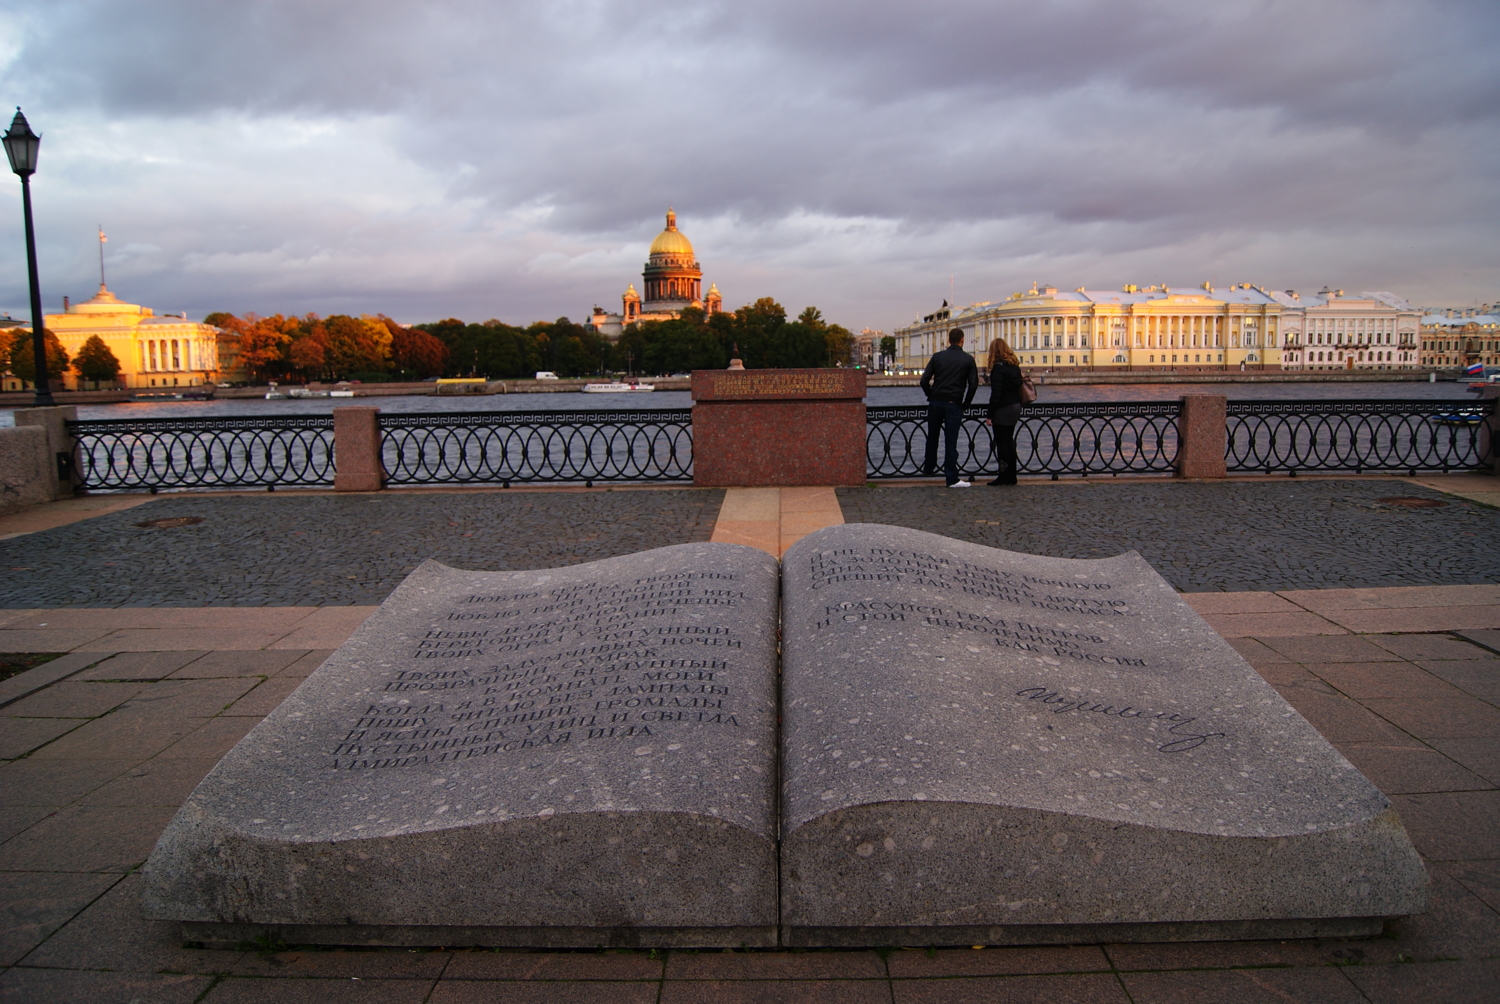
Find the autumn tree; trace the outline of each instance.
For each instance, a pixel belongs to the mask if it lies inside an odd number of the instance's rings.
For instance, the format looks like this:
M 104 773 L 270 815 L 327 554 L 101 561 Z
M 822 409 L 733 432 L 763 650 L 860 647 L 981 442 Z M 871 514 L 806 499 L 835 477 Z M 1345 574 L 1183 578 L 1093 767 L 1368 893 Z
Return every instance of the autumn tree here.
M 35 383 L 36 375 L 33 332 L 23 329 L 13 332 L 8 357 L 10 372 L 27 383 Z M 70 359 L 56 335 L 49 330 L 44 329 L 44 352 L 49 382 L 60 379 L 69 367 Z
M 326 369 L 330 375 L 344 378 L 367 374 L 383 374 L 387 369 L 390 356 L 391 334 L 384 324 L 374 317 L 364 316 L 357 318 L 346 315 L 333 315 L 319 322 L 314 315 L 308 315 L 306 327 L 309 334 L 320 328 L 325 347 Z
M 310 315 L 311 319 L 299 324 L 286 349 L 286 358 L 292 368 L 305 377 L 319 379 L 325 375 L 329 366 L 329 340 L 327 331 L 323 324 Z
M 417 328 L 407 328 L 382 315 L 381 320 L 391 335 L 390 348 L 392 361 L 398 372 L 424 378 L 443 375 L 450 352 L 444 342 L 435 336 Z
M 217 312 L 208 315 L 204 322 L 233 333 L 238 342 L 239 359 L 253 380 L 260 381 L 285 375 L 289 367 L 287 350 L 295 334 L 300 331 L 300 320 L 278 314 L 262 318 L 251 312 L 241 318 L 229 313 Z
M 121 363 L 99 335 L 91 335 L 81 347 L 77 356 L 73 361 L 73 367 L 78 373 L 81 380 L 94 382 L 96 386 L 105 381 L 113 382 L 117 377 L 121 368 Z

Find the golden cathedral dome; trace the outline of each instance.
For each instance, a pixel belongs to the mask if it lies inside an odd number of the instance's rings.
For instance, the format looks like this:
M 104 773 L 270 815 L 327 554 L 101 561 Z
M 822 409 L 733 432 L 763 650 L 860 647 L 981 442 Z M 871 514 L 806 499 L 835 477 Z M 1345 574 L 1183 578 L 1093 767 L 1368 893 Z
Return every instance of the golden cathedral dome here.
M 651 244 L 649 253 L 653 256 L 660 254 L 692 257 L 695 253 L 691 243 L 677 228 L 675 211 L 669 208 L 666 217 L 666 228 Z

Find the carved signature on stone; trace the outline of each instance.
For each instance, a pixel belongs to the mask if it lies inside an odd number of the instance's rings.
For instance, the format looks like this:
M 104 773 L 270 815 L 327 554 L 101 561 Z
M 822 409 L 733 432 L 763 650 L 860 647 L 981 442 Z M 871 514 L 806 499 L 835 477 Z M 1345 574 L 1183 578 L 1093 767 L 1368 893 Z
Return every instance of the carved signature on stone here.
M 1085 714 L 1096 714 L 1127 719 L 1138 719 L 1173 723 L 1166 731 L 1177 738 L 1158 747 L 1158 751 L 1165 753 L 1179 753 L 1196 748 L 1211 738 L 1226 736 L 1223 732 L 1197 733 L 1186 730 L 1197 718 L 1168 712 L 1154 712 L 1129 705 L 1117 705 L 1094 702 L 1087 699 L 1077 700 L 1062 696 L 1057 692 L 1045 687 L 1029 687 L 1016 692 L 1015 696 L 1049 705 L 1053 714 L 1061 714 L 1074 711 Z

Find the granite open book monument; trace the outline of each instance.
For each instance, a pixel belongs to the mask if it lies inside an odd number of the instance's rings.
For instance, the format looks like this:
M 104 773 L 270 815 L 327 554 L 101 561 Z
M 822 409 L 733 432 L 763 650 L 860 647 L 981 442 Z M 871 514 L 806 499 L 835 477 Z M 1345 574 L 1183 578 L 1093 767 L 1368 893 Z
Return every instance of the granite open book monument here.
M 687 544 L 562 569 L 482 573 L 423 564 L 329 660 L 213 768 L 163 834 L 145 869 L 147 916 L 182 921 L 187 938 L 223 943 L 270 932 L 299 943 L 560 946 L 935 945 L 1375 934 L 1383 919 L 1425 909 L 1427 874 L 1390 804 L 1135 554 L 1087 562 L 1011 553 L 900 528 L 856 523 L 815 532 L 776 559 L 737 544 Z

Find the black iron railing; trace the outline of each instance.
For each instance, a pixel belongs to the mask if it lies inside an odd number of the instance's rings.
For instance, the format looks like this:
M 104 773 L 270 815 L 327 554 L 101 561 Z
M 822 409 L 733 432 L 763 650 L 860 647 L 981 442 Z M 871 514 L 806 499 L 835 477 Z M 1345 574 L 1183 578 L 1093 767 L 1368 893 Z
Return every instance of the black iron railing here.
M 83 420 L 67 423 L 76 443 L 73 463 L 83 489 L 132 489 L 306 486 L 331 485 L 334 474 L 332 415 L 299 415 L 260 418 Z
M 513 482 L 692 481 L 692 437 L 690 409 L 659 410 L 494 412 L 461 414 L 380 415 L 384 461 L 389 484 L 509 484 Z
M 1485 423 L 1495 404 L 1491 402 L 1416 401 L 1347 401 L 1311 403 L 1288 401 L 1230 401 L 1227 405 L 1226 468 L 1231 472 L 1254 472 L 1397 471 L 1406 472 L 1467 470 L 1483 466 L 1488 443 Z
M 693 474 L 691 409 L 380 415 L 383 460 L 390 485 L 573 482 L 691 482 Z M 1485 465 L 1490 444 L 1486 422 L 1496 402 L 1390 401 L 1232 401 L 1227 403 L 1226 454 L 1228 471 L 1262 473 L 1469 470 Z M 333 417 L 327 414 L 257 418 L 88 420 L 68 423 L 77 444 L 74 461 L 81 488 L 95 490 L 318 486 L 334 482 Z M 1022 475 L 1173 474 L 1178 455 L 1179 402 L 1030 404 L 1015 431 Z M 866 434 L 868 476 L 873 479 L 921 477 L 927 437 L 926 407 L 868 407 Z M 966 414 L 960 430 L 960 470 L 973 477 L 999 469 L 982 407 L 974 406 Z
M 1020 475 L 1170 474 L 1175 470 L 1178 446 L 1178 423 L 1181 407 L 1178 402 L 1141 402 L 1137 403 L 1035 404 L 1027 406 L 1015 431 Z M 927 437 L 927 407 L 867 407 L 867 457 L 869 478 L 905 478 L 921 476 Z M 973 476 L 997 472 L 998 466 L 983 406 L 967 408 L 959 436 L 959 466 L 962 473 Z M 939 447 L 937 463 L 940 471 L 943 452 Z

